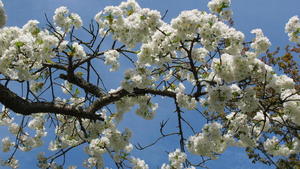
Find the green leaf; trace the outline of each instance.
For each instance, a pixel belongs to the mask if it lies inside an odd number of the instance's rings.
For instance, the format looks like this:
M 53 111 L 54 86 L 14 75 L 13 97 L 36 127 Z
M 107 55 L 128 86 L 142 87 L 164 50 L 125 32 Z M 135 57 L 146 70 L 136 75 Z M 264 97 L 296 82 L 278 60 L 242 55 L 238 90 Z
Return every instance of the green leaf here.
M 146 20 L 146 16 L 143 15 L 141 16 L 140 17 L 141 20 Z
M 110 15 L 103 17 L 109 21 L 109 24 L 112 24 L 113 22 L 114 17 L 110 14 Z
M 38 34 L 41 30 L 39 28 L 35 28 L 33 32 L 32 31 L 32 35 L 37 36 L 35 35 L 39 35 Z
M 287 142 L 287 146 L 291 151 L 293 148 L 294 147 L 292 142 Z
M 37 39 L 36 42 L 38 44 L 42 44 L 43 42 L 43 40 L 41 39 Z
M 17 41 L 19 42 L 15 42 L 15 46 L 19 48 L 25 45 L 25 43 L 23 42 Z
M 228 8 L 229 6 L 229 4 L 225 2 L 224 1 L 221 5 L 222 10 L 224 8 Z
M 219 95 L 220 102 L 221 101 L 225 101 L 226 97 L 222 95 Z
M 225 47 L 231 46 L 229 45 L 231 44 L 229 39 L 225 39 Z
M 239 96 L 239 93 L 237 92 L 233 92 L 232 94 L 235 98 Z
M 220 13 L 224 8 L 228 8 L 229 6 L 229 4 L 224 2 L 223 2 L 219 8 L 218 7 L 217 12 Z
M 54 64 L 56 63 L 51 60 L 51 59 L 47 59 L 46 62 L 47 63 Z
M 170 89 L 175 90 L 177 86 L 176 85 L 172 83 L 170 86 Z
M 173 33 L 171 32 L 167 33 L 166 32 L 166 36 L 169 36 Z
M 124 79 L 126 80 L 130 80 L 130 77 L 129 76 L 125 76 Z
M 76 74 L 75 72 L 76 76 L 82 77 L 84 73 L 82 72 L 76 72 Z
M 80 90 L 77 88 L 76 87 L 74 94 L 76 97 L 80 94 Z
M 134 10 L 132 9 L 128 9 L 127 12 L 128 17 L 129 16 L 133 14 L 134 12 Z
M 202 74 L 202 78 L 207 78 L 209 75 L 210 74 L 206 72 Z

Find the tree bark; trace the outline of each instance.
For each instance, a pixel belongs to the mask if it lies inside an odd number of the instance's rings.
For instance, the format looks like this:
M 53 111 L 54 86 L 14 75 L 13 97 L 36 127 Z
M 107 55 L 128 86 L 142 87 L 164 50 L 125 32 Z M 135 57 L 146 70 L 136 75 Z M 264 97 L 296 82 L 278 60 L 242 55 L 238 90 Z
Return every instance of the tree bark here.
M 11 91 L 6 87 L 1 84 L 0 85 L 0 101 L 2 104 L 16 113 L 24 115 L 29 115 L 37 113 L 51 113 L 58 114 L 67 115 L 79 118 L 85 118 L 93 120 L 104 120 L 101 116 L 94 113 L 90 113 L 83 110 L 80 110 L 72 106 L 68 105 L 54 104 L 56 103 L 50 102 L 30 102 L 22 98 Z

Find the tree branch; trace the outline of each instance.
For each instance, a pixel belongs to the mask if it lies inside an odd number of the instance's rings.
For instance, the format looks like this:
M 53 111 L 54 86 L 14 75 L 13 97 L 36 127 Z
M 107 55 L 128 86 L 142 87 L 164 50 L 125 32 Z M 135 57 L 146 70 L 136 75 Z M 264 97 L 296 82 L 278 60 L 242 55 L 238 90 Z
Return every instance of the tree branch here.
M 24 115 L 29 115 L 37 113 L 52 113 L 56 114 L 67 115 L 79 118 L 84 118 L 94 120 L 103 120 L 103 118 L 99 115 L 92 113 L 87 112 L 83 110 L 76 109 L 75 107 L 68 105 L 64 105 L 56 104 L 52 102 L 30 102 L 24 99 L 17 95 L 1 84 L 0 85 L 0 101 L 2 104 L 16 113 Z
M 104 95 L 104 92 L 98 87 L 84 80 L 84 79 L 77 76 L 71 73 L 71 74 L 66 75 L 64 74 L 60 74 L 59 78 L 60 77 L 62 79 L 69 81 L 69 82 L 74 84 L 80 87 L 86 91 L 96 96 L 96 97 L 100 97 Z
M 134 88 L 133 92 L 131 93 L 125 90 L 126 89 L 121 89 L 115 92 L 101 98 L 100 98 L 93 103 L 88 109 L 88 112 L 94 113 L 95 112 L 103 107 L 108 105 L 114 102 L 118 101 L 124 97 L 129 96 L 135 96 L 149 94 L 164 96 L 174 98 L 176 98 L 176 94 L 175 92 L 158 90 L 152 89 L 142 89 Z

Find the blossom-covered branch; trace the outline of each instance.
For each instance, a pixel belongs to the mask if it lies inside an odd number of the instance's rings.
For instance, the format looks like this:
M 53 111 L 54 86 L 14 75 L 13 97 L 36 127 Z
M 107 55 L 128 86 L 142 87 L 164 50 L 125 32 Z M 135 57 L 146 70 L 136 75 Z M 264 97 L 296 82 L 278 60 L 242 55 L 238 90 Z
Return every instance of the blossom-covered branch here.
M 65 160 L 65 156 L 70 150 L 83 147 L 87 156 L 82 165 L 87 168 L 103 168 L 109 164 L 106 159 L 110 157 L 115 168 L 149 169 L 149 165 L 143 160 L 136 156 L 131 142 L 132 130 L 127 128 L 122 131 L 119 126 L 126 113 L 133 111 L 142 119 L 151 120 L 160 115 L 162 110 L 167 119 L 160 123 L 160 136 L 151 144 L 145 147 L 137 146 L 141 150 L 159 144 L 159 140 L 176 136 L 178 144 L 170 144 L 171 148 L 163 152 L 168 152 L 169 162 L 161 165 L 161 169 L 195 169 L 195 167 L 205 167 L 206 161 L 218 159 L 228 147 L 239 147 L 245 150 L 249 158 L 280 168 L 292 168 L 299 165 L 300 154 L 300 101 L 299 84 L 300 80 L 298 60 L 292 56 L 300 53 L 299 44 L 292 47 L 286 47 L 286 55 L 279 57 L 275 57 L 280 51 L 270 52 L 271 43 L 261 29 L 252 29 L 252 40 L 248 41 L 245 34 L 233 27 L 231 0 L 211 0 L 208 4 L 209 12 L 194 10 L 183 11 L 169 22 L 165 22 L 159 11 L 140 7 L 136 0 L 127 0 L 116 6 L 108 6 L 98 13 L 86 28 L 79 14 L 70 12 L 68 8 L 63 6 L 56 9 L 52 20 L 46 16 L 47 29 L 42 29 L 37 20 L 30 20 L 22 27 L 3 27 L 6 21 L 4 6 L 0 2 L 0 102 L 3 106 L 0 116 L 0 125 L 6 125 L 11 135 L 2 139 L 2 151 L 10 153 L 9 158 L 0 161 L 1 165 L 17 168 L 19 164 L 14 155 L 20 151 L 29 151 L 45 144 L 44 140 L 49 140 L 48 148 L 52 155 L 43 152 L 38 155 L 38 168 L 62 168 L 65 162 L 58 164 L 59 158 Z M 292 42 L 299 43 L 300 23 L 298 16 L 293 16 L 286 25 L 285 30 Z M 52 140 L 45 139 L 47 132 L 53 132 L 55 136 Z M 165 106 L 166 101 L 174 106 Z M 15 86 L 21 86 L 19 90 L 15 90 Z M 189 158 L 196 155 L 201 158 Z M 204 121 L 203 128 L 199 128 Z M 77 168 L 71 165 L 70 169 Z
M 51 113 L 64 115 L 71 116 L 78 118 L 84 118 L 94 120 L 104 120 L 101 116 L 94 113 L 90 113 L 85 111 L 82 109 L 77 109 L 76 107 L 68 105 L 61 105 L 56 103 L 46 102 L 30 102 L 20 97 L 7 88 L 1 84 L 0 85 L 0 102 L 8 108 L 17 113 L 24 115 L 33 115 L 39 113 Z

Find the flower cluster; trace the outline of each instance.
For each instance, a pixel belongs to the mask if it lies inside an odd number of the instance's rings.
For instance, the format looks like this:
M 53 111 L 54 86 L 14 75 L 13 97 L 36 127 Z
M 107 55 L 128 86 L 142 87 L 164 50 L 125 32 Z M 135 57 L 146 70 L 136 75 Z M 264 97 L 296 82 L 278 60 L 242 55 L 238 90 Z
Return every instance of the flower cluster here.
M 183 152 L 182 152 L 178 149 L 177 149 L 173 152 L 169 153 L 169 157 L 170 165 L 166 164 L 163 164 L 161 168 L 162 169 L 181 169 L 183 168 L 183 164 L 187 158 L 186 154 Z
M 0 28 L 2 28 L 6 23 L 7 17 L 5 13 L 4 6 L 1 0 L 0 3 Z
M 76 42 L 75 41 L 72 45 L 72 55 L 73 57 L 81 59 L 81 58 L 85 58 L 86 56 L 86 54 L 84 50 L 83 46 L 80 45 Z
M 227 134 L 228 135 L 232 137 L 236 137 L 238 139 L 236 142 L 234 141 L 231 142 L 231 145 L 245 147 L 256 147 L 257 145 L 258 137 L 257 137 L 261 130 L 261 127 L 257 125 L 256 127 L 254 124 L 255 123 L 248 123 L 251 117 L 249 117 L 245 114 L 240 113 L 236 112 L 233 112 L 226 116 L 226 117 L 230 123 Z M 257 116 L 256 119 L 259 119 Z
M 196 10 L 183 11 L 169 23 L 163 22 L 158 11 L 140 7 L 135 0 L 129 0 L 117 6 L 109 6 L 95 16 L 101 35 L 106 36 L 110 34 L 114 41 L 113 48 L 100 52 L 100 45 L 94 52 L 94 42 L 97 38 L 93 31 L 89 32 L 94 37 L 91 42 L 84 42 L 76 37 L 71 37 L 71 42 L 64 40 L 72 29 L 82 27 L 82 21 L 78 14 L 72 13 L 65 7 L 57 8 L 53 17 L 55 27 L 51 27 L 50 31 L 38 29 L 38 21 L 31 20 L 21 28 L 17 27 L 5 27 L 0 29 L 0 73 L 10 79 L 29 82 L 32 95 L 37 101 L 42 95 L 35 96 L 49 80 L 36 71 L 53 66 L 56 71 L 51 71 L 50 84 L 60 85 L 52 82 L 52 77 L 66 70 L 68 78 L 60 87 L 69 98 L 56 97 L 53 102 L 56 107 L 67 105 L 79 111 L 93 109 L 99 105 L 108 106 L 111 114 L 106 116 L 105 110 L 101 110 L 102 121 L 55 114 L 55 139 L 50 141 L 48 148 L 51 151 L 63 152 L 69 148 L 84 146 L 84 151 L 88 156 L 82 165 L 87 168 L 104 168 L 106 153 L 120 166 L 129 163 L 133 169 L 149 169 L 144 160 L 130 156 L 133 146 L 130 142 L 132 133 L 129 129 L 119 130 L 118 125 L 124 114 L 134 108 L 137 115 L 147 120 L 154 118 L 159 104 L 151 102 L 154 95 L 166 96 L 174 99 L 180 126 L 182 121 L 189 125 L 189 121 L 179 116 L 183 109 L 197 110 L 200 102 L 204 111 L 203 115 L 208 122 L 199 133 L 189 137 L 186 143 L 187 149 L 190 153 L 215 159 L 226 150 L 229 145 L 252 149 L 263 148 L 267 154 L 277 156 L 287 156 L 300 153 L 300 140 L 295 136 L 298 132 L 282 134 L 287 130 L 296 130 L 300 121 L 300 95 L 295 86 L 295 81 L 286 75 L 278 75 L 272 68 L 259 59 L 260 55 L 268 50 L 271 44 L 260 28 L 251 31 L 256 37 L 249 43 L 245 43 L 245 34 L 228 25 L 232 14 L 229 8 L 231 0 L 212 0 L 207 4 L 212 13 Z M 3 108 L 0 118 L 0 125 L 7 126 L 10 134 L 18 139 L 14 143 L 10 137 L 2 138 L 1 143 L 3 152 L 10 152 L 13 147 L 25 151 L 29 151 L 44 144 L 42 138 L 47 135 L 45 121 L 53 116 L 40 113 L 24 117 L 27 123 L 20 125 L 11 117 L 8 109 Z M 120 66 L 119 55 L 128 53 L 136 55 L 134 68 L 126 70 L 121 86 L 104 94 L 96 102 L 92 92 L 81 86 L 87 85 L 92 91 L 97 87 L 89 84 L 95 82 L 90 78 L 85 82 L 82 75 L 85 71 L 90 73 L 90 64 L 97 64 L 91 60 L 103 54 L 104 64 L 110 66 L 110 71 L 117 71 Z M 169 154 L 169 163 L 161 165 L 161 169 L 181 169 L 190 164 L 185 153 L 177 149 Z M 298 17 L 294 15 L 284 27 L 291 41 L 299 42 L 300 22 Z M 47 158 L 44 153 L 39 153 L 38 158 L 40 168 L 61 168 L 62 166 Z M 1 165 L 18 168 L 18 160 L 12 158 L 7 161 L 1 161 Z M 6 19 L 2 2 L 0 0 L 0 27 L 4 26 Z M 68 79 L 74 72 L 81 80 Z M 116 41 L 126 44 L 119 48 L 115 48 Z M 162 131 L 165 123 L 161 123 L 161 135 L 166 136 Z M 140 47 L 135 52 L 128 48 Z M 89 48 L 93 53 L 84 52 Z M 179 126 L 181 131 L 186 128 Z M 186 169 L 196 169 L 192 166 Z M 75 165 L 68 168 L 75 169 Z
M 8 161 L 1 161 L 1 165 L 3 166 L 7 166 L 13 169 L 15 169 L 19 168 L 19 160 L 15 159 L 16 158 L 12 158 Z
M 288 89 L 290 90 L 286 90 L 281 93 L 281 99 L 285 101 L 283 104 L 284 112 L 287 114 L 285 114 L 290 120 L 296 124 L 300 124 L 300 112 L 299 108 L 300 104 L 300 95 L 298 94 L 297 93 L 295 89 Z
M 136 114 L 147 120 L 150 120 L 154 118 L 156 111 L 157 107 L 158 109 L 158 104 L 156 103 L 152 103 L 151 100 L 151 96 L 149 95 L 144 95 L 146 96 L 130 97 L 126 97 L 117 102 L 116 103 L 117 113 L 115 114 L 115 118 L 118 122 L 122 120 L 123 116 L 123 114 L 129 111 L 135 104 L 139 105 L 139 107 L 135 110 Z
M 289 38 L 290 38 L 289 40 L 293 42 L 297 42 L 298 44 L 300 37 L 299 35 L 300 31 L 300 22 L 298 16 L 294 16 L 290 18 L 288 22 L 285 26 L 285 32 L 288 33 Z
M 189 151 L 190 152 L 194 154 L 210 157 L 210 158 L 214 159 L 218 158 L 215 155 L 223 153 L 227 147 L 227 144 L 233 139 L 227 136 L 222 136 L 221 130 L 222 126 L 221 124 L 215 122 L 213 123 L 207 124 L 203 127 L 202 131 L 203 132 L 196 135 L 190 137 L 188 140 L 187 146 Z
M 58 46 L 58 38 L 52 35 L 46 30 L 40 30 L 37 25 L 39 21 L 31 20 L 21 28 L 15 27 L 6 27 L 0 30 L 0 41 L 1 45 L 0 50 L 0 73 L 4 74 L 12 79 L 25 80 L 36 79 L 38 76 L 38 74 L 32 74 L 33 71 L 38 69 L 42 67 L 43 63 L 45 63 L 55 56 L 53 48 Z
M 122 88 L 126 89 L 127 91 L 131 91 L 135 88 L 144 88 L 148 87 L 152 85 L 154 80 L 154 77 L 151 76 L 151 70 L 142 67 L 138 67 L 134 69 L 127 69 L 125 72 L 124 79 L 122 82 Z
M 288 156 L 292 154 L 295 154 L 300 152 L 300 140 L 298 139 L 293 139 L 292 143 L 288 146 L 289 145 L 280 144 L 280 142 L 278 138 L 274 136 L 271 139 L 269 138 L 265 141 L 263 145 L 266 151 L 271 154 L 275 156 Z
M 110 31 L 115 39 L 119 41 L 132 48 L 138 43 L 147 41 L 150 39 L 150 35 L 154 32 L 156 28 L 160 26 L 162 21 L 160 19 L 161 17 L 159 12 L 155 10 L 151 10 L 147 8 L 142 8 L 133 0 L 128 0 L 127 2 L 123 2 L 118 6 L 109 6 L 95 16 L 95 20 L 99 23 L 101 29 L 100 32 L 103 36 L 106 31 Z
M 263 80 L 270 81 L 274 73 L 273 68 L 267 65 L 257 58 L 256 59 L 256 54 L 255 54 L 251 52 L 247 52 L 246 57 L 239 55 L 231 55 L 226 53 L 221 55 L 221 58 L 214 58 L 211 66 L 213 70 L 217 75 L 217 76 L 227 82 L 238 82 L 242 80 L 244 80 L 251 77 L 254 78 L 258 79 L 260 81 L 265 81 Z
M 224 8 L 228 8 L 230 6 L 231 2 L 230 0 L 213 0 L 208 3 L 208 8 L 209 8 L 211 12 L 220 13 L 223 9 Z
M 174 55 L 175 55 L 173 51 L 177 48 L 176 47 L 179 43 L 179 39 L 178 39 L 176 30 L 174 29 L 169 25 L 165 23 L 160 27 L 159 26 L 159 30 L 155 31 L 151 38 L 147 43 L 143 43 L 140 50 L 138 54 L 138 59 L 137 64 L 143 66 L 143 65 L 148 66 L 158 64 L 156 65 L 161 65 L 171 60 L 169 55 L 165 54 L 170 52 Z M 160 55 L 164 55 L 160 57 L 157 56 Z
M 119 68 L 120 64 L 118 60 L 119 60 L 119 52 L 115 50 L 109 50 L 104 53 L 105 61 L 104 63 L 107 65 L 111 65 L 112 67 L 111 66 L 110 71 L 115 71 Z
M 1 140 L 2 144 L 2 150 L 3 152 L 7 152 L 11 150 L 9 149 L 15 145 L 15 143 L 10 141 L 9 137 L 6 137 Z
M 278 75 L 274 74 L 271 78 L 269 82 L 266 87 L 274 89 L 276 93 L 280 93 L 288 89 L 294 89 L 295 85 L 295 83 L 292 78 L 289 77 L 285 75 Z
M 202 101 L 204 105 L 207 105 L 210 111 L 217 112 L 224 112 L 224 108 L 227 102 L 233 98 L 234 98 L 236 94 L 240 91 L 240 89 L 237 85 L 233 84 L 234 85 L 228 86 L 224 85 L 220 86 L 219 85 L 215 86 L 209 86 L 207 89 L 208 95 L 206 100 L 204 101 Z
M 229 8 L 231 3 L 231 0 L 213 0 L 208 3 L 208 8 L 209 8 L 211 12 L 220 14 L 225 20 L 229 20 L 232 16 L 232 11 L 226 8 Z
M 132 157 L 131 160 L 132 166 L 133 164 L 133 169 L 148 169 L 149 168 L 147 164 L 146 165 L 145 161 L 138 158 Z
M 103 154 L 107 152 L 114 152 L 114 160 L 117 162 L 123 161 L 126 157 L 131 151 L 132 150 L 132 146 L 129 142 L 130 136 L 131 138 L 131 133 L 129 129 L 127 129 L 122 133 L 115 128 L 108 128 L 103 130 L 101 138 L 98 138 L 92 139 L 89 145 L 85 150 L 88 155 L 90 156 L 87 161 L 88 166 L 91 167 L 97 166 L 99 167 L 103 167 L 104 165 L 102 157 L 102 153 Z
M 57 8 L 55 11 L 55 15 L 53 17 L 54 23 L 61 28 L 66 32 L 69 32 L 73 25 L 76 28 L 80 28 L 82 25 L 82 21 L 79 15 L 75 13 L 72 13 L 70 14 L 68 9 L 65 7 L 64 6 Z
M 22 143 L 22 144 L 17 143 L 12 141 L 9 137 L 6 137 L 1 140 L 1 145 L 3 153 L 4 152 L 10 152 L 12 147 L 18 146 L 18 149 L 25 152 L 28 151 L 32 150 L 32 149 L 40 146 L 43 145 L 42 137 L 46 136 L 47 134 L 44 124 L 45 121 L 42 114 L 38 114 L 34 115 L 28 123 L 28 127 L 34 131 L 35 131 L 35 135 L 31 136 L 30 132 L 25 131 L 22 127 L 15 123 L 13 118 L 10 118 L 9 111 L 9 110 L 3 107 L 2 111 L 0 115 L 0 125 L 8 127 L 10 132 L 13 136 L 18 136 L 18 141 Z M 5 160 L 1 160 L 1 165 L 4 166 L 8 166 L 12 168 L 18 168 L 19 166 L 18 162 L 19 161 L 14 158 L 10 158 L 12 159 Z
M 268 38 L 264 36 L 264 35 L 261 29 L 255 29 L 250 32 L 256 35 L 256 36 L 252 43 L 251 44 L 251 49 L 252 47 L 255 51 L 255 52 L 259 54 L 259 53 L 263 53 L 263 52 L 267 51 L 271 44 Z
M 209 52 L 208 51 L 208 50 L 202 47 L 203 48 L 196 48 L 192 50 L 192 54 L 191 55 L 193 59 L 199 62 L 205 62 L 206 55 L 207 57 Z
M 176 100 L 178 104 L 178 106 L 186 108 L 190 110 L 194 109 L 195 108 L 197 103 L 195 99 L 195 98 L 192 97 L 185 94 L 184 95 L 185 86 L 181 83 L 180 82 L 178 86 L 175 90 L 176 94 Z

